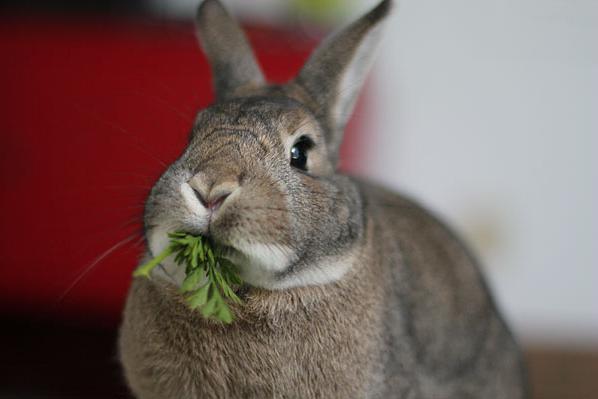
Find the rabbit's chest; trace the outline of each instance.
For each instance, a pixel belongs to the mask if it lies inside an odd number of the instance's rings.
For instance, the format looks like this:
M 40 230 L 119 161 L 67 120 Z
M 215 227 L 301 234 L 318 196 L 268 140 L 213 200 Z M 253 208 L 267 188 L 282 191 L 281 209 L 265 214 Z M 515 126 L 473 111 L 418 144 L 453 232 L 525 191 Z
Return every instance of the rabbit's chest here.
M 366 340 L 356 331 L 340 331 L 334 324 L 315 323 L 300 328 L 296 326 L 280 326 L 275 329 L 248 325 L 240 326 L 224 333 L 215 334 L 211 331 L 205 331 L 179 354 L 173 353 L 173 363 L 176 358 L 188 357 L 187 370 L 181 373 L 181 384 L 191 384 L 196 392 L 209 396 L 239 398 L 295 397 L 300 398 L 323 397 L 353 397 L 356 393 L 364 391 L 368 364 L 368 355 L 371 351 L 371 340 Z M 186 376 L 196 376 L 191 380 L 185 381 Z
M 200 397 L 227 398 L 337 398 L 364 397 L 372 378 L 372 368 L 378 359 L 380 341 L 376 334 L 377 312 L 367 312 L 360 306 L 366 306 L 362 296 L 359 304 L 348 304 L 343 299 L 343 306 L 354 308 L 350 313 L 331 302 L 314 310 L 298 309 L 274 320 L 267 317 L 241 317 L 230 325 L 218 325 L 207 323 L 169 295 L 163 295 L 152 283 L 135 282 L 129 297 L 120 339 L 121 355 L 129 383 L 140 398 L 196 398 Z

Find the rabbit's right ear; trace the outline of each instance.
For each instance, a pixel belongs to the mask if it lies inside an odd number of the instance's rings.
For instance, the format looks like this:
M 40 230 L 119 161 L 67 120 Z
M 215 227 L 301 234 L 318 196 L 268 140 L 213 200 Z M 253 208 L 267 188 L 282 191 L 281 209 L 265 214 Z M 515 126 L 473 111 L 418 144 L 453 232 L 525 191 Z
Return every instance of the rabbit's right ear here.
M 233 96 L 236 89 L 243 87 L 257 87 L 264 84 L 264 77 L 245 35 L 238 23 L 230 16 L 219 0 L 204 0 L 198 10 L 196 20 L 198 36 L 203 49 L 210 63 L 216 95 L 219 100 Z
M 294 81 L 306 91 L 314 101 L 318 116 L 324 120 L 329 129 L 329 134 L 326 138 L 331 152 L 332 159 L 336 158 L 343 134 L 344 128 L 350 116 L 361 87 L 374 58 L 375 52 L 380 39 L 383 22 L 392 8 L 392 0 L 382 0 L 376 7 L 346 28 L 324 41 L 315 51 L 306 63 Z

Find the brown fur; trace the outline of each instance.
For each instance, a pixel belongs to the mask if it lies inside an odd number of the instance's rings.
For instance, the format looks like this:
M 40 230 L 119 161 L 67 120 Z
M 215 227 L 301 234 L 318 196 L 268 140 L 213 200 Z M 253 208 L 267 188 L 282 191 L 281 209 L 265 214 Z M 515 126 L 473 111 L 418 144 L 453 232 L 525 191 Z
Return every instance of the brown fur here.
M 135 280 L 126 309 L 120 344 L 128 381 L 139 398 L 358 398 L 362 397 L 431 398 L 522 398 L 524 382 L 518 351 L 500 319 L 469 256 L 446 229 L 419 207 L 401 197 L 374 187 L 365 187 L 371 223 L 368 227 L 367 239 L 351 272 L 341 281 L 323 286 L 297 288 L 281 291 L 271 291 L 253 288 L 246 295 L 245 304 L 234 309 L 239 321 L 227 326 L 205 320 L 196 312 L 190 311 L 174 288 L 144 280 Z

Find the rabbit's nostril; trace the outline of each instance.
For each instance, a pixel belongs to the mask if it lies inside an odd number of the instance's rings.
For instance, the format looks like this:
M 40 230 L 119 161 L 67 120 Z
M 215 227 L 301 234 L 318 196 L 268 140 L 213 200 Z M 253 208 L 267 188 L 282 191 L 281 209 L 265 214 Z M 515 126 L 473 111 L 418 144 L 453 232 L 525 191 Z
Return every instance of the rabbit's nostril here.
M 222 204 L 230 194 L 230 192 L 226 192 L 215 195 L 210 195 L 211 193 L 207 195 L 202 194 L 198 189 L 192 189 L 196 197 L 203 206 L 213 212 L 215 212 Z
M 192 189 L 193 195 L 205 209 L 213 213 L 216 212 L 229 196 L 239 188 L 239 184 L 234 179 L 225 177 L 215 181 L 215 179 L 210 177 L 204 173 L 199 173 L 187 182 L 188 186 Z
M 210 199 L 204 206 L 212 211 L 216 211 L 222 204 L 230 194 L 231 193 L 224 193 L 213 199 Z
M 199 201 L 202 205 L 206 206 L 206 203 L 203 196 L 200 191 L 199 191 L 194 188 L 193 187 L 193 191 L 195 195 Z

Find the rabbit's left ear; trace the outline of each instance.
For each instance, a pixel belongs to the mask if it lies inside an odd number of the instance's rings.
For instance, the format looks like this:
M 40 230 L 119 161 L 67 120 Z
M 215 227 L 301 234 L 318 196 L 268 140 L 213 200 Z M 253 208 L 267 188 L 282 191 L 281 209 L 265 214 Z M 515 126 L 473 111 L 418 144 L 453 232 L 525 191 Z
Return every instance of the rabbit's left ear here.
M 344 129 L 368 72 L 373 62 L 375 51 L 380 40 L 382 28 L 382 22 L 389 13 L 392 5 L 392 0 L 384 0 L 378 6 L 337 34 L 324 41 L 316 50 L 304 66 L 294 82 L 305 89 L 314 101 L 317 108 L 317 117 L 327 125 L 331 137 L 326 137 L 332 153 L 336 153 L 341 143 Z
M 236 89 L 244 87 L 257 87 L 264 84 L 265 80 L 249 43 L 243 31 L 239 25 L 229 14 L 219 0 L 204 0 L 199 7 L 196 18 L 197 34 L 203 49 L 211 65 L 214 88 L 218 100 L 233 96 Z

